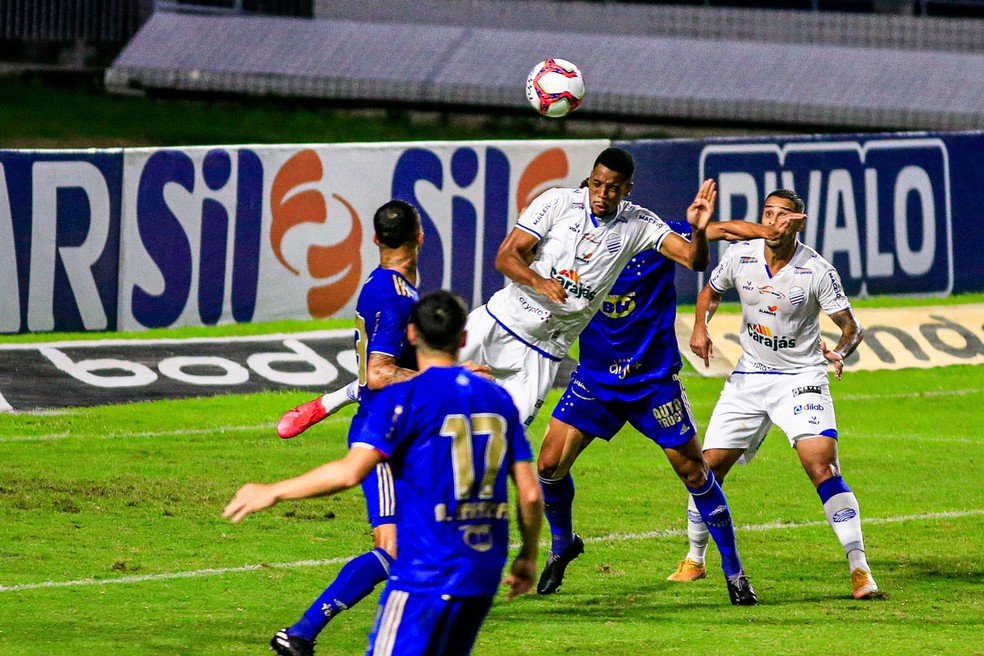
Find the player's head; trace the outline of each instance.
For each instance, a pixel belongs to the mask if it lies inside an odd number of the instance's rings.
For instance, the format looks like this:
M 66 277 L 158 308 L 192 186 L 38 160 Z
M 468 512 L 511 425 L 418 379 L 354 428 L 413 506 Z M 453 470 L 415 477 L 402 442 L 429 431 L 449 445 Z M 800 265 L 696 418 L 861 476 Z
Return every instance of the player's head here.
M 586 181 L 589 195 L 589 200 L 592 213 L 596 216 L 607 216 L 616 211 L 620 202 L 631 190 L 633 185 L 632 180 L 635 169 L 635 161 L 631 154 L 623 149 L 615 147 L 610 147 L 601 152 L 596 159 L 592 169 Z
M 375 241 L 378 245 L 391 248 L 397 248 L 407 245 L 419 245 L 422 241 L 422 233 L 420 216 L 417 210 L 413 205 L 401 200 L 391 200 L 377 209 L 373 217 L 374 233 Z
M 766 198 L 762 213 L 761 221 L 765 225 L 774 225 L 784 214 L 803 214 L 805 207 L 805 203 L 794 191 L 787 189 L 777 189 L 769 194 Z M 794 241 L 796 234 L 804 228 L 804 220 L 791 220 L 783 236 L 778 240 L 766 240 L 769 246 L 775 248 L 782 244 Z
M 777 189 L 769 194 L 766 199 L 766 205 L 768 205 L 770 198 L 784 199 L 793 204 L 790 207 L 791 211 L 798 213 L 803 213 L 805 209 L 805 203 L 795 191 L 788 189 Z
M 447 291 L 436 291 L 423 295 L 412 309 L 410 315 L 408 333 L 411 343 L 420 351 L 440 352 L 451 356 L 456 359 L 464 340 L 464 331 L 468 313 L 465 303 L 457 294 Z

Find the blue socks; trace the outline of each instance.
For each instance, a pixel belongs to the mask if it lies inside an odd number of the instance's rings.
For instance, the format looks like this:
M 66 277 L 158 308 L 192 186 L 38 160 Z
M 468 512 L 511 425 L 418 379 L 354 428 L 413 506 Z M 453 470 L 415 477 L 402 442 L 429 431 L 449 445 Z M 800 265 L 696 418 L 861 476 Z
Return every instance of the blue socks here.
M 383 549 L 377 548 L 352 559 L 343 566 L 334 580 L 295 624 L 288 629 L 288 634 L 301 637 L 313 641 L 335 615 L 351 607 L 370 593 L 377 584 L 387 579 L 393 558 Z
M 851 490 L 841 476 L 834 476 L 822 482 L 817 488 L 817 492 L 820 498 L 822 504 L 826 504 L 829 499 L 838 494 L 845 493 L 851 493 Z
M 575 491 L 574 481 L 569 471 L 566 476 L 560 479 L 550 479 L 538 476 L 543 490 L 545 506 L 545 515 L 549 523 L 552 540 L 551 553 L 560 554 L 573 540 L 572 515 L 572 508 Z
M 729 578 L 736 576 L 742 572 L 742 565 L 738 554 L 734 526 L 726 498 L 712 471 L 708 470 L 707 482 L 699 488 L 693 488 L 687 487 L 707 527 L 719 550 L 725 575 Z

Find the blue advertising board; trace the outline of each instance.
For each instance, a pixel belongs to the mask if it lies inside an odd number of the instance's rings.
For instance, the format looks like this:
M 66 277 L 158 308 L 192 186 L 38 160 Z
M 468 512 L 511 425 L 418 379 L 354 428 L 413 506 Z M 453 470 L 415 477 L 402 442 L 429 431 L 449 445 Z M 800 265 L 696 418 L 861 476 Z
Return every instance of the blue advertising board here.
M 780 187 L 794 189 L 805 201 L 808 218 L 801 238 L 837 267 L 849 295 L 938 295 L 981 290 L 984 268 L 979 241 L 973 238 L 971 225 L 984 193 L 984 168 L 979 160 L 984 144 L 983 133 L 899 134 L 777 137 L 766 139 L 721 139 L 698 141 L 640 141 L 616 143 L 633 153 L 638 163 L 632 199 L 669 219 L 681 219 L 701 180 L 712 177 L 719 185 L 717 220 L 745 219 L 757 221 L 767 193 Z M 704 278 L 681 270 L 677 283 L 681 301 L 692 302 Z M 712 249 L 711 268 L 715 265 L 726 244 Z

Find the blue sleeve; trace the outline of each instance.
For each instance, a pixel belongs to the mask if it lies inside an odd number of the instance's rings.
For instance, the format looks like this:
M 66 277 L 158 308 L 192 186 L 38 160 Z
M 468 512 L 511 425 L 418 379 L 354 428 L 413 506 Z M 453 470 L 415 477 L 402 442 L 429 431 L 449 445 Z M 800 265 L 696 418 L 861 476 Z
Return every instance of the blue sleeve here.
M 393 298 L 391 302 L 383 303 L 375 320 L 375 325 L 370 329 L 371 333 L 368 337 L 367 353 L 378 353 L 398 357 L 404 349 L 406 338 L 406 330 L 413 302 L 412 298 L 399 296 Z
M 371 447 L 389 458 L 410 433 L 406 430 L 407 421 L 404 415 L 404 384 L 395 384 L 383 388 L 371 401 L 367 409 L 366 418 L 358 435 L 350 441 L 350 446 L 365 445 Z
M 689 223 L 685 221 L 664 221 L 673 231 L 689 240 L 691 237 L 692 229 Z

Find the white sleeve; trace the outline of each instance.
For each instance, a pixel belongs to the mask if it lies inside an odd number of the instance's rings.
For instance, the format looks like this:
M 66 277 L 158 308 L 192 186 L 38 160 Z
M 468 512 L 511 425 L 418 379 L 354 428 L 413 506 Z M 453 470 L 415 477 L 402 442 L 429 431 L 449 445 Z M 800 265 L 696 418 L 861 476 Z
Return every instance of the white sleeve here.
M 516 226 L 540 240 L 545 236 L 558 213 L 557 209 L 562 205 L 563 190 L 555 188 L 546 191 L 533 200 L 527 208 L 523 211 L 518 220 Z
M 729 245 L 717 266 L 713 270 L 708 279 L 708 284 L 717 292 L 721 294 L 734 287 L 734 273 L 737 248 L 737 244 Z
M 821 275 L 816 276 L 815 291 L 818 301 L 825 313 L 829 315 L 850 308 L 850 303 L 843 289 L 842 283 L 836 270 L 830 265 Z
M 657 215 L 650 213 L 643 213 L 639 217 L 644 224 L 645 249 L 653 248 L 651 249 L 659 250 L 665 238 L 670 234 L 675 234 L 673 230 Z

